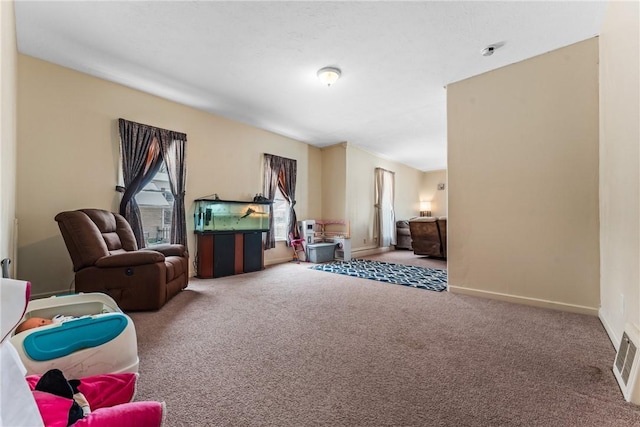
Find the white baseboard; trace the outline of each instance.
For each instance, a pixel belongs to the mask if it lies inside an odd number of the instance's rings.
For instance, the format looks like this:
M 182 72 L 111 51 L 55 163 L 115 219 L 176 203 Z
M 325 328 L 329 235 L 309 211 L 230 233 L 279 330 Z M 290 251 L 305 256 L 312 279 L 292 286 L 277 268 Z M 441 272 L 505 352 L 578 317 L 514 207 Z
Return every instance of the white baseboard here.
M 598 313 L 599 320 L 600 320 L 617 353 L 621 337 L 618 337 L 614 330 L 611 326 L 611 323 L 607 319 L 601 308 Z
M 548 308 L 563 311 L 598 316 L 598 308 L 594 308 L 590 307 L 535 298 L 518 296 L 482 290 L 473 289 L 449 285 L 448 290 L 454 293 L 458 293 L 510 302 L 544 308 Z
M 354 250 L 351 252 L 352 258 L 361 257 L 383 253 L 393 250 L 391 247 L 385 247 L 381 248 L 373 246 L 369 247 L 361 248 Z M 293 261 L 292 260 L 292 257 L 288 256 L 289 257 L 272 258 L 274 259 L 265 260 L 265 266 L 279 264 Z
M 356 257 L 362 257 L 367 256 L 374 255 L 391 251 L 391 247 L 367 247 L 365 248 L 360 248 L 356 250 L 352 250 L 352 258 Z

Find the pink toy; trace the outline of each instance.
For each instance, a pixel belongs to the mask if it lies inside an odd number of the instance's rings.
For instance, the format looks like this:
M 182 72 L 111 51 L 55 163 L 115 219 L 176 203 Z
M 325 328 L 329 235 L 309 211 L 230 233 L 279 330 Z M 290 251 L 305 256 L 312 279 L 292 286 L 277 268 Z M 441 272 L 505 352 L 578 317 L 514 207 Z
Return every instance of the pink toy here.
M 297 254 L 301 253 L 304 255 L 305 251 L 304 246 L 305 240 L 302 238 L 295 239 L 293 235 L 293 233 L 289 233 L 289 238 L 290 246 L 292 247 L 293 251 L 293 260 L 300 264 L 300 256 Z
M 40 426 L 63 427 L 67 426 L 70 409 L 75 402 L 71 399 L 34 389 L 41 375 L 31 375 L 25 378 L 26 371 L 16 351 L 7 339 L 24 314 L 30 294 L 30 282 L 7 279 L 1 279 L 0 286 L 1 325 L 0 357 L 2 377 L 0 395 L 0 426 Z M 114 426 L 123 427 L 132 426 L 162 426 L 166 408 L 164 402 L 132 402 L 138 376 L 135 372 L 98 375 L 81 378 L 78 390 L 85 396 L 91 412 L 71 425 L 75 427 L 92 426 Z

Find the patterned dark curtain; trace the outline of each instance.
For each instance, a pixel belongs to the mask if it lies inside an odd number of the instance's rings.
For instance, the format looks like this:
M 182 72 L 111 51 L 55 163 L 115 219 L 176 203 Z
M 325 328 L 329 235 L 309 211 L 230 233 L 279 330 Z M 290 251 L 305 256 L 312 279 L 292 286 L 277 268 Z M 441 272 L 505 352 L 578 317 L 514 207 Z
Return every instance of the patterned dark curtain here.
M 152 179 L 158 171 L 164 159 L 168 172 L 170 185 L 174 200 L 171 235 L 171 243 L 180 243 L 186 245 L 186 219 L 184 201 L 186 175 L 185 154 L 186 134 L 175 132 L 125 120 L 119 118 L 119 129 L 120 133 L 124 187 L 117 186 L 116 190 L 124 193 L 122 197 L 119 211 L 127 220 L 130 224 L 140 248 L 145 247 L 142 223 L 138 206 L 135 197 Z
M 124 187 L 117 186 L 116 190 L 124 193 L 121 200 L 119 213 L 125 217 L 131 226 L 139 248 L 145 247 L 142 224 L 139 209 L 135 197 L 150 181 L 161 166 L 160 148 L 157 140 L 155 128 L 137 123 L 119 119 L 119 127 L 121 144 L 122 164 Z
M 299 237 L 299 233 L 296 226 L 297 222 L 296 213 L 294 207 L 296 203 L 295 196 L 295 191 L 297 179 L 297 160 L 285 158 L 264 153 L 264 194 L 266 198 L 272 201 L 274 200 L 276 189 L 278 187 L 289 204 L 289 220 L 287 237 L 291 235 L 295 238 Z M 264 245 L 265 250 L 270 249 L 275 247 L 275 240 L 273 219 L 273 215 L 270 215 L 269 222 L 269 230 L 266 234 Z
M 185 206 L 184 202 L 186 190 L 186 167 L 185 148 L 187 139 L 186 134 L 164 130 L 160 130 L 160 144 L 162 156 L 166 165 L 169 178 L 171 192 L 174 198 L 172 215 L 171 230 L 171 243 L 183 244 L 186 248 L 187 243 L 186 220 Z
M 288 225 L 287 236 L 291 236 L 295 239 L 299 237 L 299 233 L 297 229 L 297 217 L 294 207 L 296 203 L 295 196 L 297 169 L 297 161 L 293 159 L 282 159 L 281 169 L 278 175 L 278 182 L 280 190 L 285 198 L 289 203 L 289 221 Z
M 271 201 L 274 200 L 276 189 L 279 184 L 279 173 L 282 168 L 282 159 L 284 158 L 264 153 L 264 169 L 263 192 L 264 196 Z M 273 233 L 274 228 L 273 215 L 269 215 L 269 229 L 266 233 L 264 244 L 264 249 L 267 250 L 276 247 L 274 232 Z

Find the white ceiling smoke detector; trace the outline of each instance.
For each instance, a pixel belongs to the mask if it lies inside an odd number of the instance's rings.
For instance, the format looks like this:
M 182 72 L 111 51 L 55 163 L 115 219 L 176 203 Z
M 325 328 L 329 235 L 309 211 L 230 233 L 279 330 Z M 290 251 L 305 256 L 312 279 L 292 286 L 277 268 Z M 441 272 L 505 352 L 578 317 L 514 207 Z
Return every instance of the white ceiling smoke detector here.
M 494 54 L 495 48 L 494 46 L 488 46 L 483 49 L 482 48 L 481 54 L 484 56 L 490 56 Z
M 483 56 L 489 56 L 493 55 L 496 50 L 501 47 L 506 43 L 503 42 L 499 42 L 501 43 L 497 43 L 489 45 L 481 50 L 482 57 Z

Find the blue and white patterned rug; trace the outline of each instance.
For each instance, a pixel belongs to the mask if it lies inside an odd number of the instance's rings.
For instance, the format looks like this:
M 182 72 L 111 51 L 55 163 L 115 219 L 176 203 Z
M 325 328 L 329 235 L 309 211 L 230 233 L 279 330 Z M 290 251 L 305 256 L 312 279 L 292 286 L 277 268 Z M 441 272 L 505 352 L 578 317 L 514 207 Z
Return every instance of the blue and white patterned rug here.
M 390 283 L 441 292 L 447 288 L 447 271 L 445 270 L 412 266 L 382 262 L 378 261 L 356 259 L 351 261 L 339 261 L 311 266 L 310 269 L 340 274 Z

